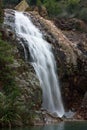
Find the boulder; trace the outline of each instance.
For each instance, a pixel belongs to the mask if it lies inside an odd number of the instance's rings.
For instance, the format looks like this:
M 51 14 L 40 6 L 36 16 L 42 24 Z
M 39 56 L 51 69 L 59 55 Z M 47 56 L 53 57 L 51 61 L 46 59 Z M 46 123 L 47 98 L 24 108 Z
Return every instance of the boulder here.
M 15 10 L 21 11 L 25 11 L 25 10 L 29 9 L 29 6 L 27 2 L 25 1 L 27 0 L 22 0 L 15 8 Z

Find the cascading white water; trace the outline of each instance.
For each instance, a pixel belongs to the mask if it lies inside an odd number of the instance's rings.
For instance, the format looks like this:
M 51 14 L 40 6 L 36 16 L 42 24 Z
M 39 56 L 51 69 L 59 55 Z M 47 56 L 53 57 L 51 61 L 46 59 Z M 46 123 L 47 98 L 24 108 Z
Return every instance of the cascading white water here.
M 56 73 L 56 65 L 54 57 L 52 52 L 51 45 L 44 40 L 42 34 L 39 30 L 39 29 L 34 26 L 29 17 L 25 16 L 23 13 L 19 12 L 15 12 L 15 16 L 16 34 L 23 38 L 27 41 L 27 46 L 29 50 L 32 59 L 32 63 L 31 63 L 35 70 L 40 82 L 43 94 L 43 105 L 42 103 L 43 108 L 47 110 L 52 113 L 57 113 L 58 116 L 61 117 L 64 115 L 64 109 L 61 97 L 59 86 L 58 79 Z M 26 51 L 24 47 L 25 53 L 25 57 L 27 57 Z M 29 60 L 28 58 L 27 60 Z

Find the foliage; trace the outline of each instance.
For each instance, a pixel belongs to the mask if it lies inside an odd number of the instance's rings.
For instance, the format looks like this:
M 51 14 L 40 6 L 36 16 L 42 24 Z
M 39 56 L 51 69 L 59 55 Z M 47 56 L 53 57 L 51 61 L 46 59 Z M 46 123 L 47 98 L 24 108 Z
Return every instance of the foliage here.
M 13 50 L 13 46 L 9 43 L 4 40 L 6 39 L 2 40 L 1 29 L 0 32 L 0 126 L 6 126 L 4 125 L 11 127 L 11 125 L 16 125 L 20 123 L 16 123 L 19 122 L 21 123 L 19 124 L 25 123 L 25 125 L 27 121 L 29 123 L 31 123 L 33 118 L 34 113 L 31 111 L 33 106 L 33 102 L 29 102 L 29 104 L 28 106 L 26 102 L 25 104 L 25 101 L 21 99 L 22 95 L 21 89 L 19 87 L 16 83 L 15 79 L 16 75 L 15 70 L 12 69 L 11 65 L 12 65 L 14 61 L 14 57 L 12 52 Z M 2 15 L 3 13 L 1 3 L 0 4 L 0 23 L 2 24 L 3 15 Z M 10 3 L 11 0 L 9 0 Z M 30 119 L 30 122 L 29 121 Z
M 11 99 L 10 99 L 5 95 L 1 92 L 0 93 L 0 100 L 1 98 L 0 103 L 0 124 L 4 124 L 10 126 L 11 126 L 11 124 L 15 121 L 20 119 L 20 117 L 18 109 L 18 105 L 15 105 L 11 97 Z
M 55 0 L 48 0 L 50 1 L 46 0 L 44 1 L 44 5 L 47 9 L 49 17 L 50 16 L 56 16 L 60 13 L 62 12 L 61 4 L 59 2 L 59 5 L 56 1 L 55 3 Z
M 44 5 L 46 7 L 49 17 L 56 17 L 54 16 L 59 17 L 67 17 L 67 18 L 72 16 L 76 17 L 80 16 L 78 17 L 86 21 L 87 21 L 86 18 L 86 6 L 83 6 L 79 5 L 84 3 L 84 1 L 80 0 L 26 0 L 29 4 L 31 6 L 35 5 L 38 6 Z M 4 7 L 14 6 L 18 4 L 18 3 L 22 1 L 20 0 L 3 0 Z
M 11 43 L 6 42 L 1 39 L 1 36 L 0 38 L 0 125 L 5 125 L 11 127 L 11 125 L 17 125 L 17 122 L 20 122 L 22 124 L 26 124 L 28 121 L 28 124 L 32 123 L 32 121 L 34 117 L 34 113 L 32 107 L 33 109 L 34 105 L 33 101 L 29 102 L 30 103 L 26 102 L 25 102 L 24 98 L 23 100 L 22 97 L 23 93 L 20 87 L 16 84 L 15 77 L 16 75 L 15 70 L 12 69 L 11 66 L 12 65 L 14 61 L 14 57 L 12 55 L 12 45 L 9 44 Z
M 3 15 L 2 4 L 2 0 L 0 0 L 0 23 L 2 23 L 3 19 Z
M 37 0 L 37 6 L 41 6 L 42 2 L 41 4 L 41 0 Z
M 87 8 L 82 8 L 84 9 L 80 10 L 77 17 L 85 21 L 86 23 L 87 21 L 87 16 L 86 18 L 87 14 Z
M 37 4 L 37 0 L 31 0 L 28 2 L 32 5 L 36 5 Z
M 67 0 L 66 3 L 67 7 L 67 11 L 70 13 L 74 13 L 76 9 L 77 11 L 79 8 L 79 4 L 80 0 Z
M 20 2 L 22 1 L 20 0 L 3 0 L 3 6 L 6 7 L 12 7 L 16 5 Z
M 19 89 L 16 85 L 15 81 L 14 80 L 15 75 L 14 71 L 10 68 L 9 64 L 12 64 L 13 60 L 13 58 L 11 54 L 11 47 L 8 43 L 4 41 L 0 38 L 0 91 L 1 89 L 0 96 L 0 123 L 4 122 L 8 124 L 11 124 L 11 121 L 15 120 L 18 116 L 19 117 L 17 112 L 17 108 L 15 107 L 18 107 L 14 105 L 20 95 L 20 93 Z

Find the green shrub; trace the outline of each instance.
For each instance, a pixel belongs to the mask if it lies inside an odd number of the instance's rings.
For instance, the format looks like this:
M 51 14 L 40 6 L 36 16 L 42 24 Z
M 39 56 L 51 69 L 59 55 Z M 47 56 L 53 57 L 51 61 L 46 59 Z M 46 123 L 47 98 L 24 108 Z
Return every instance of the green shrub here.
M 23 97 L 22 95 L 23 93 L 20 87 L 18 87 L 15 81 L 15 79 L 16 75 L 15 70 L 11 69 L 11 66 L 9 65 L 13 64 L 14 58 L 14 56 L 12 56 L 12 48 L 13 46 L 9 44 L 9 43 L 2 40 L 0 36 L 0 125 L 4 125 L 5 127 L 5 125 L 11 127 L 11 125 L 19 125 L 14 123 L 20 122 L 21 124 L 24 123 L 22 124 L 27 124 L 27 122 L 32 124 L 32 121 L 34 117 L 34 112 L 32 108 L 33 108 L 34 105 L 32 100 L 32 102 L 25 102 L 25 100 L 21 97 Z
M 87 22 L 87 8 L 84 8 L 80 10 L 78 15 L 78 19 L 79 18 Z
M 16 105 L 15 104 L 20 96 L 20 91 L 17 85 L 16 86 L 15 77 L 15 72 L 10 68 L 9 64 L 12 64 L 13 62 L 13 57 L 11 52 L 12 46 L 8 43 L 4 41 L 0 38 L 0 90 L 1 88 L 0 97 L 0 124 L 6 123 L 5 124 L 11 125 L 11 124 L 13 121 L 18 119 L 18 117 L 20 117 L 18 113 L 18 106 Z
M 79 5 L 80 0 L 67 0 L 66 2 L 67 10 L 69 13 L 74 13 L 77 9 L 78 11 Z
M 62 14 L 62 8 L 60 3 L 56 2 L 53 0 L 48 0 L 50 1 L 46 1 L 45 0 L 44 5 L 46 8 L 49 16 L 58 16 L 61 12 Z
M 3 13 L 2 4 L 2 0 L 0 0 L 0 25 L 1 27 L 1 23 L 3 22 Z

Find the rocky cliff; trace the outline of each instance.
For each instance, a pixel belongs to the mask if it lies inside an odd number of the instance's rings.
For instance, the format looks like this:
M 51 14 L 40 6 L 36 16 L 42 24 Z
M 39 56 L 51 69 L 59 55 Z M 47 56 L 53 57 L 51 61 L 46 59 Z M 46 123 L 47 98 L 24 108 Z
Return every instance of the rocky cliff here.
M 81 106 L 85 94 L 87 90 L 87 48 L 86 41 L 84 42 L 78 37 L 77 42 L 79 39 L 79 42 L 78 43 L 73 41 L 68 38 L 66 31 L 65 33 L 63 32 L 55 26 L 53 22 L 45 19 L 35 12 L 26 12 L 25 15 L 28 15 L 26 16 L 31 17 L 32 22 L 38 27 L 43 34 L 44 39 L 45 39 L 52 45 L 53 53 L 54 53 L 57 65 L 57 70 L 59 77 L 61 88 L 63 98 L 66 111 L 68 109 L 70 109 L 74 111 L 78 111 L 80 106 Z M 26 91 L 26 87 L 24 87 L 25 86 L 31 86 L 29 89 L 30 91 L 30 88 L 34 90 L 33 88 L 35 87 L 35 90 L 38 90 L 36 86 L 36 80 L 34 80 L 36 76 L 30 72 L 27 72 L 26 74 L 26 69 L 21 70 L 20 66 L 18 69 L 18 75 L 16 79 L 20 86 L 24 86 L 23 87 L 24 91 Z M 10 10 L 5 10 L 5 16 L 6 14 L 5 21 L 9 21 L 7 20 L 10 19 L 11 23 L 13 24 L 9 26 L 8 22 L 5 22 L 7 23 L 3 26 L 6 28 L 9 28 L 9 30 L 7 29 L 7 32 L 11 40 L 13 37 L 13 41 L 16 41 L 16 45 L 17 45 L 20 51 L 20 53 L 23 57 L 23 50 L 20 46 L 20 39 L 16 39 L 16 36 L 14 35 L 14 31 L 12 26 L 14 26 L 14 11 Z M 25 74 L 27 77 L 27 82 L 25 79 Z M 85 105 L 87 103 L 84 103 L 84 108 L 86 108 Z M 32 82 L 35 83 L 32 87 Z M 41 105 L 41 100 L 38 104 Z M 19 72 L 19 70 L 21 72 L 21 76 Z M 38 99 L 37 101 L 39 101 L 39 96 Z M 36 92 L 36 93 L 40 94 L 37 92 Z M 83 118 L 84 120 L 84 115 Z M 35 96 L 34 94 L 33 96 Z M 38 103 L 34 103 L 36 104 Z M 80 110 L 82 110 L 81 108 Z M 85 110 L 84 112 L 86 112 Z M 31 91 L 30 92 L 31 94 Z
M 13 58 L 13 62 L 12 64 L 8 64 L 11 69 L 15 71 L 15 80 L 14 78 L 16 85 L 17 83 L 17 88 L 21 89 L 20 90 L 20 99 L 17 99 L 19 103 L 20 105 L 21 103 L 21 108 L 23 113 L 21 113 L 20 118 L 21 116 L 21 121 L 20 119 L 16 120 L 16 122 L 11 121 L 11 125 L 15 125 L 19 126 L 26 125 L 41 125 L 46 124 L 46 120 L 49 123 L 56 123 L 62 120 L 59 118 L 57 118 L 46 111 L 42 109 L 41 110 L 42 104 L 42 91 L 40 85 L 40 84 L 37 77 L 33 67 L 32 67 L 30 63 L 26 61 L 24 54 L 24 50 L 22 44 L 22 42 L 26 42 L 25 40 L 16 36 L 14 32 L 15 32 L 15 23 L 14 25 L 15 20 L 14 16 L 15 14 L 13 10 L 11 10 L 7 9 L 6 11 L 5 9 L 5 15 L 3 27 L 2 36 L 3 39 L 8 41 L 11 46 L 12 54 Z M 27 50 L 27 46 L 25 46 L 26 48 Z M 20 112 L 20 108 L 19 106 L 19 110 Z
M 70 35 L 70 32 L 66 33 L 67 32 L 62 31 L 58 28 L 56 27 L 52 21 L 46 20 L 41 17 L 37 14 L 37 16 L 34 12 L 32 13 L 31 11 L 30 15 L 32 19 L 32 20 L 40 29 L 43 33 L 45 39 L 52 45 L 56 60 L 58 68 L 58 74 L 60 78 L 60 83 L 62 88 L 61 88 L 64 99 L 65 107 L 66 108 L 74 110 L 78 110 L 78 109 L 81 104 L 83 98 L 86 91 L 87 81 L 87 53 L 86 38 L 85 38 L 85 40 L 81 40 L 84 39 L 83 37 L 87 37 L 86 36 L 86 34 L 79 32 L 76 33 L 75 31 L 71 34 L 72 36 L 74 32 L 74 36 L 72 41 L 69 37 Z M 76 38 L 77 36 L 77 40 Z M 76 35 L 77 34 L 79 35 Z

